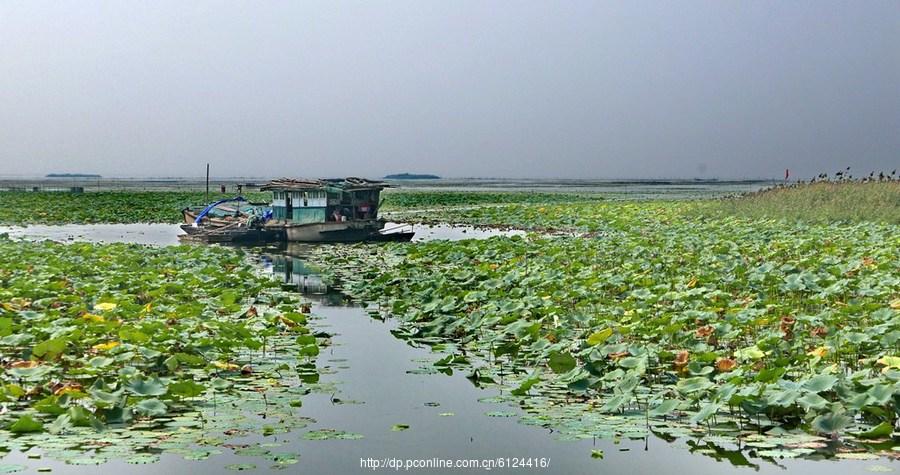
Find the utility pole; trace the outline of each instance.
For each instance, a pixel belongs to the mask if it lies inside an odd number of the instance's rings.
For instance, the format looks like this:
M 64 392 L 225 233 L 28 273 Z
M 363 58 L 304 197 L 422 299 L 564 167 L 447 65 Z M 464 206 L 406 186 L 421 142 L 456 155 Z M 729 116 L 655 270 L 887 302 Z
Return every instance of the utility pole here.
M 209 201 L 209 163 L 207 163 L 206 166 L 206 202 L 208 205 Z

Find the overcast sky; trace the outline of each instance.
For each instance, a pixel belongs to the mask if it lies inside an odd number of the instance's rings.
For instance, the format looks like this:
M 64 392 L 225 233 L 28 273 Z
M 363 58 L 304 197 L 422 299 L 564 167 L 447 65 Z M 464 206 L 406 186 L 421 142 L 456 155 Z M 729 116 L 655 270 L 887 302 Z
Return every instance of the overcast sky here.
M 783 175 L 785 167 L 800 177 L 851 166 L 859 172 L 900 167 L 900 1 L 757 1 L 661 2 L 440 0 L 235 2 L 158 1 L 52 2 L 2 0 L 0 4 L 0 175 L 86 171 L 111 176 L 201 176 L 208 161 L 215 175 L 375 176 L 404 171 L 436 173 L 447 176 L 570 177 L 769 177 Z

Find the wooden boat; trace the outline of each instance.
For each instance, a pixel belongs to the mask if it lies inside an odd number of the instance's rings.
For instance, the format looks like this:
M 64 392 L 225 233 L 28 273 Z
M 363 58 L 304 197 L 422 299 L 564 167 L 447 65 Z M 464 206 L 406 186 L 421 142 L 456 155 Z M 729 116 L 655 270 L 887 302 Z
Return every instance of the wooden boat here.
M 259 203 L 244 201 L 242 198 L 238 197 L 233 199 L 216 202 L 211 205 L 187 207 L 182 210 L 182 214 L 184 223 L 189 225 L 197 222 L 197 218 L 211 207 L 215 208 L 206 213 L 197 224 L 222 226 L 232 224 L 239 219 L 246 218 L 250 213 L 263 214 L 268 207 L 268 203 Z M 236 205 L 229 204 L 234 202 L 241 202 Z
M 343 179 L 315 180 L 287 179 L 274 180 L 261 187 L 261 191 L 273 191 L 272 218 L 264 223 L 266 228 L 283 229 L 284 237 L 288 242 L 325 243 L 378 241 L 396 240 L 407 241 L 412 239 L 412 233 L 381 233 L 386 222 L 377 215 L 380 204 L 380 191 L 389 186 L 383 182 L 350 177 Z
M 179 236 L 180 240 L 185 241 L 211 243 L 254 243 L 271 242 L 279 240 L 278 232 L 274 230 L 268 230 L 262 227 L 241 225 L 238 222 L 233 224 L 224 226 L 199 226 L 183 224 L 179 227 L 187 233 Z
M 187 234 L 185 239 L 209 242 L 267 242 L 275 240 L 303 243 L 327 243 L 385 241 L 410 241 L 415 234 L 411 231 L 384 232 L 385 220 L 377 218 L 381 190 L 388 186 L 384 183 L 357 178 L 327 180 L 306 180 L 284 179 L 271 181 L 260 189 L 274 192 L 271 206 L 248 202 L 242 197 L 221 200 L 204 207 L 190 207 L 182 210 L 184 223 L 181 227 Z
M 271 223 L 264 226 L 265 229 L 284 232 L 284 239 L 290 242 L 307 243 L 373 242 L 394 241 L 407 242 L 411 240 L 415 233 L 411 231 L 383 233 L 384 221 L 374 220 L 367 221 L 329 222 L 322 223 L 290 224 Z

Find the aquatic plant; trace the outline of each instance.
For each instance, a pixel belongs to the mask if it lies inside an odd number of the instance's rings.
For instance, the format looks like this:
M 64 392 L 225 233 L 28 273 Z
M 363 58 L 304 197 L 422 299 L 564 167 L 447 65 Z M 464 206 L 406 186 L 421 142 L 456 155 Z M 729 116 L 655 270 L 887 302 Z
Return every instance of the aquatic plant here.
M 0 402 L 0 448 L 24 451 L 36 447 L 47 456 L 75 463 L 100 463 L 117 457 L 143 464 L 147 452 L 172 451 L 189 458 L 208 457 L 234 438 L 249 434 L 269 435 L 304 427 L 310 420 L 297 415 L 301 395 L 316 389 L 317 373 L 314 358 L 329 336 L 310 331 L 298 297 L 278 291 L 271 280 L 258 274 L 241 253 L 231 249 L 181 246 L 157 248 L 134 245 L 101 245 L 16 242 L 0 235 Z
M 765 218 L 812 222 L 831 222 L 835 221 L 854 222 L 868 221 L 900 224 L 900 180 L 875 180 L 869 181 L 818 181 L 811 183 L 777 187 L 718 200 L 699 207 L 699 211 L 712 217 L 723 216 L 736 216 L 750 218 Z
M 385 199 L 384 209 L 389 210 L 416 209 L 430 209 L 444 207 L 469 207 L 473 206 L 518 203 L 529 203 L 538 204 L 604 200 L 604 195 L 597 193 L 543 192 L 527 191 L 453 191 L 445 190 L 441 191 L 395 190 L 388 189 L 383 195 Z
M 80 193 L 0 191 L 0 223 L 17 225 L 36 224 L 86 224 L 109 223 L 180 223 L 183 219 L 180 211 L 186 207 L 206 204 L 206 194 L 202 192 L 150 191 L 115 191 Z M 268 193 L 248 193 L 243 195 L 251 200 L 266 201 L 271 198 Z M 210 193 L 210 201 L 234 196 L 234 194 Z
M 494 223 L 525 223 L 594 231 L 589 237 L 538 236 L 418 244 L 316 248 L 316 259 L 334 271 L 336 280 L 355 297 L 377 303 L 382 311 L 405 321 L 410 338 L 435 338 L 458 345 L 458 351 L 435 363 L 435 367 L 469 367 L 475 381 L 504 379 L 512 397 L 530 399 L 556 395 L 536 412 L 551 419 L 537 419 L 558 428 L 590 414 L 631 414 L 641 422 L 676 417 L 706 429 L 715 421 L 727 421 L 737 435 L 744 426 L 757 431 L 836 437 L 870 448 L 874 439 L 891 446 L 890 437 L 898 420 L 900 388 L 900 233 L 895 225 L 869 223 L 804 225 L 775 220 L 705 219 L 683 213 L 692 205 L 649 202 L 526 206 L 472 210 L 479 216 L 494 216 Z M 522 217 L 505 209 L 528 210 Z M 585 402 L 574 411 L 570 401 Z

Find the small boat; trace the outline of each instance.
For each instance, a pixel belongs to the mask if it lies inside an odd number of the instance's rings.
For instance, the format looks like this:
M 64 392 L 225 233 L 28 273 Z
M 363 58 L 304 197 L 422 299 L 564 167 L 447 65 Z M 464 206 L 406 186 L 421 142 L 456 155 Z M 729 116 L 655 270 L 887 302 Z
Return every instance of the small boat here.
M 179 227 L 187 234 L 178 236 L 181 240 L 214 243 L 230 242 L 235 243 L 268 242 L 278 240 L 281 234 L 281 230 L 267 229 L 262 225 L 271 215 L 271 210 L 263 204 L 247 202 L 243 197 L 238 197 L 220 200 L 204 207 L 185 208 L 182 212 L 185 223 Z
M 350 177 L 343 179 L 313 180 L 283 179 L 274 180 L 260 188 L 274 192 L 272 205 L 249 202 L 241 196 L 217 201 L 205 207 L 191 207 L 182 210 L 184 224 L 180 227 L 186 232 L 182 239 L 206 242 L 259 242 L 282 241 L 305 243 L 330 243 L 394 241 L 409 242 L 415 234 L 411 230 L 390 232 L 384 232 L 386 220 L 378 218 L 380 192 L 389 186 L 383 182 Z
M 380 192 L 389 186 L 383 182 L 351 177 L 343 179 L 313 180 L 283 178 L 272 181 L 261 187 L 261 191 L 273 191 L 272 218 L 263 225 L 267 229 L 281 229 L 287 242 L 326 243 L 380 241 L 410 241 L 414 233 L 381 233 L 387 221 L 377 218 L 380 205 Z
M 236 197 L 220 200 L 208 205 L 187 207 L 182 210 L 183 219 L 185 224 L 210 225 L 215 225 L 222 226 L 232 224 L 237 220 L 245 219 L 250 216 L 262 216 L 271 211 L 266 203 L 257 203 L 248 201 L 240 195 Z

